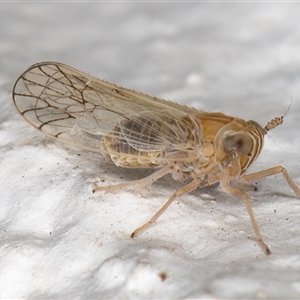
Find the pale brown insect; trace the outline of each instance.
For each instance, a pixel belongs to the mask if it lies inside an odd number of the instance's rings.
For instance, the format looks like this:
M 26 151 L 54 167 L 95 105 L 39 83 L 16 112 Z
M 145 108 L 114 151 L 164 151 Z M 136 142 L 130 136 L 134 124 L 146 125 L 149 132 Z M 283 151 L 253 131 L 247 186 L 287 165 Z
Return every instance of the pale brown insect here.
M 268 247 L 263 241 L 251 207 L 249 196 L 239 187 L 231 185 L 232 179 L 242 183 L 281 173 L 296 195 L 300 197 L 300 190 L 283 167 L 279 166 L 246 175 L 246 170 L 260 154 L 266 132 L 283 123 L 283 116 L 275 118 L 264 127 L 253 121 L 248 121 L 218 113 L 208 113 L 117 86 L 86 74 L 64 64 L 53 62 L 42 62 L 29 67 L 17 80 L 13 89 L 13 100 L 18 111 L 31 125 L 45 134 L 61 141 L 84 149 L 102 153 L 107 160 L 118 166 L 130 168 L 152 168 L 157 169 L 153 174 L 143 179 L 114 185 L 94 188 L 94 191 L 115 192 L 130 186 L 138 190 L 142 190 L 163 176 L 170 173 L 175 180 L 192 180 L 187 184 L 176 190 L 159 211 L 146 223 L 131 234 L 131 238 L 153 224 L 175 199 L 197 188 L 219 183 L 224 192 L 243 200 L 250 218 L 258 242 L 267 255 L 271 253 Z

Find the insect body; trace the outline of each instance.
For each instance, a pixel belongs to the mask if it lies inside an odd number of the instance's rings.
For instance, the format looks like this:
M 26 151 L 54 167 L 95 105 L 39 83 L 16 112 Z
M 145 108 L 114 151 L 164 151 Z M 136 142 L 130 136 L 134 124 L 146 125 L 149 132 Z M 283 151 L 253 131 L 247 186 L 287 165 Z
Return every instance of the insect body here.
M 283 122 L 283 116 L 271 120 L 264 128 L 254 121 L 248 121 L 218 113 L 208 113 L 144 94 L 128 89 L 123 88 L 88 75 L 64 64 L 52 62 L 42 62 L 29 67 L 16 81 L 13 91 L 14 104 L 22 116 L 34 127 L 49 136 L 80 148 L 101 153 L 105 158 L 118 166 L 132 168 L 152 168 L 156 171 L 144 179 L 96 188 L 93 191 L 115 192 L 132 185 L 136 191 L 143 189 L 168 173 L 176 180 L 190 180 L 190 182 L 177 190 L 157 213 L 145 224 L 134 231 L 130 236 L 133 237 L 155 222 L 176 198 L 197 188 L 206 186 L 219 182 L 223 191 L 244 201 L 257 239 L 266 254 L 272 253 L 263 241 L 251 208 L 249 196 L 240 188 L 231 185 L 231 181 L 245 182 L 258 179 L 281 172 L 296 195 L 300 197 L 300 190 L 284 168 L 280 166 L 247 175 L 246 171 L 260 153 L 266 133 Z

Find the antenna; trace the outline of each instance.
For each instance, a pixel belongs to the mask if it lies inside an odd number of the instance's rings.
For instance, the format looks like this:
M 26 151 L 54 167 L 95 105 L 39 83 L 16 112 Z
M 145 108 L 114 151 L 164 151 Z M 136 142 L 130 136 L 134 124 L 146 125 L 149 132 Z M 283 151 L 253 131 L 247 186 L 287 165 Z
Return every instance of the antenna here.
M 289 110 L 292 104 L 293 99 L 292 98 L 291 96 L 291 100 L 289 105 L 286 111 L 283 115 L 279 117 L 275 117 L 275 118 L 268 122 L 264 128 L 266 131 L 267 132 L 272 129 L 273 129 L 278 126 L 282 124 L 283 122 L 284 117 L 285 117 Z

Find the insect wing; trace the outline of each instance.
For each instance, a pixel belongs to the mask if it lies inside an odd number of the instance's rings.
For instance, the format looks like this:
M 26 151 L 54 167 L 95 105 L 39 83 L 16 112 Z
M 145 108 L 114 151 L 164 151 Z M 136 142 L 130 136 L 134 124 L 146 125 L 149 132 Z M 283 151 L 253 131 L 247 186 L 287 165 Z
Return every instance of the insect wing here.
M 113 137 L 121 133 L 128 144 L 140 151 L 177 150 L 185 150 L 188 134 L 188 130 L 183 119 L 199 111 L 171 102 L 117 86 L 108 82 L 95 78 L 66 65 L 52 62 L 44 62 L 32 66 L 19 77 L 13 89 L 13 99 L 16 107 L 23 117 L 33 126 L 44 133 L 61 141 L 84 149 L 99 152 L 101 136 Z M 142 131 L 146 134 L 132 135 L 131 130 Z M 151 138 L 147 135 L 151 131 Z

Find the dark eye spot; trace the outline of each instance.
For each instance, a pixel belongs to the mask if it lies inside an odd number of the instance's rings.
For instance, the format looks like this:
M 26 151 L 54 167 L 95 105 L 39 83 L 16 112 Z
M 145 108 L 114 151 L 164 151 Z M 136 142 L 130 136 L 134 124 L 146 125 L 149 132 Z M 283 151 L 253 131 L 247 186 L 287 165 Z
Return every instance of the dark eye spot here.
M 244 144 L 244 141 L 241 139 L 240 139 L 236 141 L 236 146 L 239 153 L 240 148 L 241 150 Z
M 236 150 L 239 155 L 246 155 L 251 152 L 253 144 L 253 143 L 250 137 L 244 133 L 236 133 L 228 136 L 224 139 L 223 144 L 223 148 L 224 152 L 228 153 L 233 150 Z

